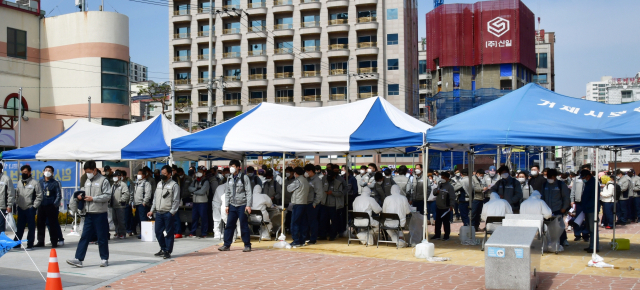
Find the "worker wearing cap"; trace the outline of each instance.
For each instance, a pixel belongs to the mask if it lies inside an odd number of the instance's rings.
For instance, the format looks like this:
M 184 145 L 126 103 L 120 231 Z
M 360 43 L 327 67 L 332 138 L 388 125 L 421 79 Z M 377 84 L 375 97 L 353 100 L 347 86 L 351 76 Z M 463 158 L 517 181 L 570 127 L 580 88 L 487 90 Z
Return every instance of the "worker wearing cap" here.
M 489 169 L 488 173 L 484 175 L 484 181 L 485 185 L 487 188 L 484 193 L 485 193 L 485 200 L 489 200 L 491 192 L 491 188 L 500 180 L 500 176 L 496 171 L 496 167 L 494 166 L 490 166 Z

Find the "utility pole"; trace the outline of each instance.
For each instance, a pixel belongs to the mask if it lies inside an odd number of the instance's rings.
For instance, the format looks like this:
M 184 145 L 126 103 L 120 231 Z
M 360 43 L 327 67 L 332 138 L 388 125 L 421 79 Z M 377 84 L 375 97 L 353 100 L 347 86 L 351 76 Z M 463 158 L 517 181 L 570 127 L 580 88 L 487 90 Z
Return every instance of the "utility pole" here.
M 350 80 L 351 76 L 349 62 L 354 58 L 349 58 L 347 62 L 347 84 L 346 93 L 347 103 L 350 103 L 350 98 L 349 94 L 350 90 Z
M 91 122 L 91 98 L 89 95 L 88 100 L 88 121 Z
M 22 87 L 20 87 L 19 90 L 18 109 L 19 107 L 18 122 L 18 133 L 17 144 L 17 148 L 21 148 L 21 130 L 22 110 Z
M 212 76 L 213 46 L 213 14 L 213 0 L 209 0 L 209 32 L 208 55 L 208 80 L 207 82 L 209 87 L 208 92 L 208 101 L 207 105 L 208 107 L 207 122 L 211 124 L 212 118 L 212 113 L 213 115 L 212 108 L 213 103 L 212 86 Z
M 173 81 L 171 81 L 171 100 L 172 112 L 171 110 L 172 123 L 175 124 L 175 103 L 176 105 L 175 98 L 175 86 Z

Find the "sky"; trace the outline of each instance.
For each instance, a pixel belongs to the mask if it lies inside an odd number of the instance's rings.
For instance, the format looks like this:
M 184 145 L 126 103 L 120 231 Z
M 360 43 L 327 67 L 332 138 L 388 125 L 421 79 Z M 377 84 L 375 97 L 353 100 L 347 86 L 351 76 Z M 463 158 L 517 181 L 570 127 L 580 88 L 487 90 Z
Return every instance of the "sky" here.
M 586 94 L 586 84 L 591 81 L 599 81 L 602 76 L 608 75 L 621 78 L 633 76 L 640 71 L 640 35 L 637 31 L 637 23 L 640 0 L 522 0 L 537 17 L 541 17 L 541 29 L 556 33 L 555 54 L 556 82 L 556 92 L 578 98 Z M 115 11 L 129 16 L 130 32 L 130 51 L 131 61 L 148 66 L 150 79 L 158 82 L 169 81 L 169 36 L 168 7 L 140 3 L 127 0 L 105 0 L 105 11 Z M 42 9 L 46 11 L 48 17 L 78 11 L 72 0 L 49 0 L 42 3 Z M 418 38 L 425 37 L 425 14 L 433 9 L 433 0 L 418 0 L 419 33 Z M 101 4 L 99 0 L 87 0 L 89 11 L 96 11 Z M 450 3 L 473 3 L 478 1 L 456 0 L 445 0 L 445 4 Z M 169 3 L 165 0 L 151 0 L 153 1 Z

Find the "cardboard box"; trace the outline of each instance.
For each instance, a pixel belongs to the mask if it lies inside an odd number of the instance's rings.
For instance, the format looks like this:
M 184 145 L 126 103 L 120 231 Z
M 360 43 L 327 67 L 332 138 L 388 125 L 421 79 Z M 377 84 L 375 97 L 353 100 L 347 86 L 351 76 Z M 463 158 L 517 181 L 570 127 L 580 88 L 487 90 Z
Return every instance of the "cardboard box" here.
M 153 242 L 157 241 L 155 231 L 155 221 L 142 221 L 141 224 L 141 240 L 144 242 Z

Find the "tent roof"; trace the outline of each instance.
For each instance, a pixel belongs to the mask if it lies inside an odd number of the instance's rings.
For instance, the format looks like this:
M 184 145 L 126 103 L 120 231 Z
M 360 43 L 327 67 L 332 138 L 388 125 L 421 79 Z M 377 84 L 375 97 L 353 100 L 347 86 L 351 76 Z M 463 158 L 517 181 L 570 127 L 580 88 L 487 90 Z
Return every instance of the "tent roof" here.
M 2 156 L 3 160 L 69 160 L 73 161 L 82 160 L 137 160 L 167 158 L 170 154 L 170 145 L 171 139 L 188 135 L 189 133 L 167 120 L 162 114 L 149 120 L 117 127 L 107 126 L 96 124 L 83 119 L 77 120 L 73 125 L 63 132 L 49 140 L 32 146 L 3 152 Z
M 640 132 L 634 124 L 640 124 L 640 106 L 639 102 L 617 105 L 611 105 L 564 96 L 548 90 L 536 84 L 528 84 L 521 88 L 491 102 L 443 120 L 427 132 L 427 142 L 433 145 L 449 143 L 472 145 L 479 144 L 500 145 L 569 146 L 600 146 L 604 145 L 623 146 L 640 144 Z
M 322 107 L 296 107 L 267 103 L 262 103 L 239 116 L 213 127 L 172 141 L 173 158 L 195 160 L 210 156 L 237 158 L 243 154 L 263 154 L 271 152 L 306 153 L 314 154 L 323 153 L 343 154 L 349 152 L 377 151 L 390 148 L 398 153 L 404 153 L 404 147 L 424 145 L 424 134 L 431 126 L 404 113 L 382 98 L 377 97 L 342 105 Z

